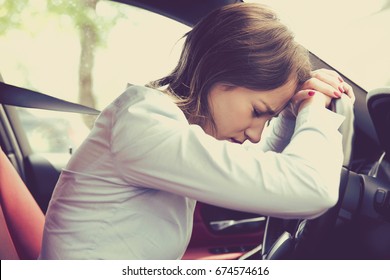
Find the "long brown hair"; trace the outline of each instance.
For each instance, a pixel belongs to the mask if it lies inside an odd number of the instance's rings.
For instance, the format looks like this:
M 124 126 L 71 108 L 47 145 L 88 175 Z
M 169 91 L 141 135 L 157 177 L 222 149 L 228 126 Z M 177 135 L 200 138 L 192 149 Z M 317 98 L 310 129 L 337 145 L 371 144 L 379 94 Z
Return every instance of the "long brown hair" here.
M 214 123 L 209 111 L 208 94 L 212 86 L 218 83 L 224 83 L 235 86 L 244 87 L 256 90 L 269 90 L 277 88 L 285 84 L 291 77 L 297 80 L 297 87 L 310 77 L 310 63 L 306 50 L 294 41 L 293 35 L 284 24 L 282 24 L 273 11 L 266 7 L 258 4 L 244 3 L 226 5 L 214 11 L 207 16 L 185 35 L 186 38 L 179 62 L 171 74 L 147 85 L 156 88 L 166 87 L 166 91 L 178 98 L 178 105 L 183 111 L 190 122 L 203 126 L 208 121 Z

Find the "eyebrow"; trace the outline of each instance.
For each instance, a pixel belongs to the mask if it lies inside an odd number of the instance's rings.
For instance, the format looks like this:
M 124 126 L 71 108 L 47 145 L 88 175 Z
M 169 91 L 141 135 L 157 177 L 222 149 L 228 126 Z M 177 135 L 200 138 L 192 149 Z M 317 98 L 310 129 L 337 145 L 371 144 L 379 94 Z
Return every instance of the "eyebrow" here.
M 261 100 L 259 101 L 266 107 L 267 111 L 264 113 L 274 116 L 278 114 L 286 108 L 290 102 L 290 101 L 288 102 L 279 110 L 277 112 L 272 109 L 271 108 L 270 106 Z
M 290 103 L 292 98 L 290 98 L 283 106 L 280 110 L 275 111 L 266 103 L 262 100 L 260 100 L 261 104 L 262 102 L 264 106 L 267 110 L 266 112 L 263 112 L 270 115 L 275 116 L 277 115 L 285 109 Z

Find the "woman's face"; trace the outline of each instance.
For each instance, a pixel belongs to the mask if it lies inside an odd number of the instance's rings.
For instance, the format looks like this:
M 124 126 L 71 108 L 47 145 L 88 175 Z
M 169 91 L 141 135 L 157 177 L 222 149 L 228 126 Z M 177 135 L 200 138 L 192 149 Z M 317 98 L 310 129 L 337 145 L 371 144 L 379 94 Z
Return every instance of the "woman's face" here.
M 220 140 L 227 140 L 236 143 L 242 143 L 246 140 L 256 143 L 260 141 L 262 132 L 267 122 L 284 108 L 295 93 L 296 83 L 294 80 L 290 80 L 284 85 L 275 89 L 266 91 L 262 90 L 253 90 L 241 87 L 235 87 L 222 84 L 217 84 L 213 86 L 209 94 L 208 98 L 210 110 L 215 123 L 215 129 L 213 130 L 211 124 L 207 124 L 204 128 L 207 133 Z

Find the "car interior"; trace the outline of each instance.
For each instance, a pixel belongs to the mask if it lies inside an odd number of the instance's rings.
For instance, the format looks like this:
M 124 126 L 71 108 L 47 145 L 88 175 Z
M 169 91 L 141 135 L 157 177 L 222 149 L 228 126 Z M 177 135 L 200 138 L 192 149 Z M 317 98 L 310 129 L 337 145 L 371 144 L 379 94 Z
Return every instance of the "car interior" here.
M 336 205 L 318 218 L 310 220 L 285 220 L 218 207 L 198 202 L 195 211 L 192 238 L 183 259 L 222 259 L 260 260 L 269 259 L 390 259 L 390 87 L 385 86 L 367 91 L 347 76 L 340 72 L 345 81 L 353 87 L 356 99 L 353 109 L 346 113 L 349 117 L 341 129 L 345 159 L 341 174 L 339 200 Z M 40 242 L 44 221 L 44 215 L 59 174 L 69 158 L 70 154 L 60 156 L 41 153 L 34 153 L 28 143 L 16 110 L 17 107 L 37 108 L 90 115 L 99 114 L 98 110 L 63 100 L 41 93 L 9 84 L 0 77 L 0 193 L 0 240 L 0 259 L 35 259 L 39 256 Z M 216 7 L 242 1 L 236 0 L 216 0 L 200 1 L 192 0 L 170 1 L 146 0 L 122 0 L 117 2 L 145 9 L 191 26 Z M 338 71 L 315 54 L 310 53 L 313 69 L 325 68 Z M 344 108 L 336 108 L 341 104 L 334 104 L 334 110 L 338 111 Z

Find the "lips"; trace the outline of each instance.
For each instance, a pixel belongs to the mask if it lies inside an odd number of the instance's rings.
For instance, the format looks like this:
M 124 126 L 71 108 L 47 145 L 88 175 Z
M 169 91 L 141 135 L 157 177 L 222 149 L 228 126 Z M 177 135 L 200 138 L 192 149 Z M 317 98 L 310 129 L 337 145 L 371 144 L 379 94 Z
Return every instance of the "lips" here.
M 244 143 L 240 141 L 239 141 L 234 138 L 230 138 L 229 141 L 233 143 L 240 144 Z

